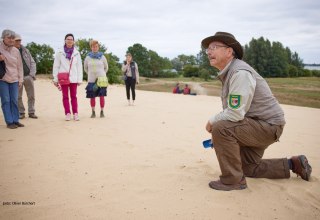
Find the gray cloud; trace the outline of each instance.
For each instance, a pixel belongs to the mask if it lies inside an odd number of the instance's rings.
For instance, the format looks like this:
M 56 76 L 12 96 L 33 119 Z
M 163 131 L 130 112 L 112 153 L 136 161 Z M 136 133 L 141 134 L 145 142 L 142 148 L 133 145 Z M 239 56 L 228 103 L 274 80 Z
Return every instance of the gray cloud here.
M 307 0 L 302 2 L 283 0 L 285 1 L 265 0 L 254 2 L 247 0 L 240 1 L 234 0 L 219 1 L 213 0 L 184 1 L 180 0 L 170 0 L 152 1 L 142 0 L 130 1 L 126 0 L 110 1 L 95 0 L 90 2 L 82 0 L 72 1 L 50 0 L 46 1 L 34 0 L 18 1 L 2 1 L 0 11 L 0 30 L 8 28 L 22 34 L 24 43 L 32 42 L 50 44 L 55 50 L 62 45 L 65 34 L 70 32 L 74 34 L 76 38 L 95 38 L 107 46 L 109 51 L 122 58 L 128 47 L 135 43 L 140 43 L 149 49 L 156 51 L 162 56 L 172 58 L 180 54 L 191 54 L 196 55 L 200 49 L 200 43 L 203 38 L 213 34 L 217 31 L 227 31 L 233 33 L 242 45 L 247 44 L 253 38 L 265 37 L 272 41 L 279 41 L 284 45 L 297 52 L 306 63 L 320 63 L 320 45 L 318 41 L 320 37 L 320 2 L 315 0 Z

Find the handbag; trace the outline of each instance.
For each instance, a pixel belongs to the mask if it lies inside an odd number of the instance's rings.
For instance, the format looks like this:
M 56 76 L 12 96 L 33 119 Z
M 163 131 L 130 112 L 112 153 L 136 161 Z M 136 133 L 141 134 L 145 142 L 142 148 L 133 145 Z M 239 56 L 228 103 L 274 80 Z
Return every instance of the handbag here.
M 95 82 L 94 85 L 92 87 L 93 92 L 96 93 L 97 92 L 99 88 Z
M 103 87 L 107 87 L 109 83 L 108 84 L 108 80 L 107 76 L 100 76 L 102 77 L 98 77 L 97 80 L 97 86 L 101 88 Z
M 70 84 L 69 73 L 67 72 L 60 72 L 62 73 L 58 73 L 58 83 L 61 85 L 68 85 Z
M 71 67 L 72 65 L 73 59 L 72 57 L 69 69 L 69 72 L 62 72 L 58 73 L 58 83 L 61 85 L 69 85 L 70 83 L 70 79 L 69 79 Z
M 0 78 L 1 80 L 4 76 L 6 72 L 6 66 L 4 61 L 0 61 Z
M 6 72 L 6 66 L 4 60 L 0 61 L 0 78 L 1 80 L 4 76 Z M 1 56 L 1 52 L 0 54 Z

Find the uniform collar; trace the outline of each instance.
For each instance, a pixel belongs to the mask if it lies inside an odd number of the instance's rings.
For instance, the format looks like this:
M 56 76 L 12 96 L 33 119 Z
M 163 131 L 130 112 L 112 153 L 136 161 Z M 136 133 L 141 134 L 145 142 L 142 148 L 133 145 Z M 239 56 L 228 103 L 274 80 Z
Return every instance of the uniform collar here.
M 224 69 L 221 70 L 218 74 L 218 76 L 217 76 L 220 81 L 224 81 L 225 78 L 228 72 L 231 65 L 236 59 L 235 58 L 231 60 L 224 68 Z

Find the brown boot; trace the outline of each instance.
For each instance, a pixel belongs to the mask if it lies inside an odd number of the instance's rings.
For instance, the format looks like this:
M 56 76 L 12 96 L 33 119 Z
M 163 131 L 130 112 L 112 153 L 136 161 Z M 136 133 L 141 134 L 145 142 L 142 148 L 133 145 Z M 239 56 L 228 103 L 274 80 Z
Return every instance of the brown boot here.
M 29 116 L 29 118 L 37 119 L 38 118 L 34 113 L 30 113 Z
M 14 124 L 18 127 L 26 127 L 24 125 L 19 122 L 15 122 Z
M 308 181 L 309 181 L 312 170 L 312 168 L 309 164 L 307 159 L 306 156 L 302 155 L 298 155 L 300 156 L 295 156 L 291 157 L 292 165 L 292 171 L 298 175 L 296 176 L 301 176 L 302 179 Z
M 10 124 L 9 125 L 8 123 L 7 128 L 11 129 L 15 129 L 19 127 L 15 124 L 13 123 Z
M 209 184 L 209 187 L 213 188 L 212 189 L 225 191 L 238 190 L 242 190 L 247 188 L 247 186 L 245 178 L 243 177 L 239 183 L 230 185 L 229 184 L 225 184 L 223 183 L 219 180 L 215 181 L 211 181 Z
M 96 116 L 95 111 L 92 111 L 91 118 L 95 118 Z

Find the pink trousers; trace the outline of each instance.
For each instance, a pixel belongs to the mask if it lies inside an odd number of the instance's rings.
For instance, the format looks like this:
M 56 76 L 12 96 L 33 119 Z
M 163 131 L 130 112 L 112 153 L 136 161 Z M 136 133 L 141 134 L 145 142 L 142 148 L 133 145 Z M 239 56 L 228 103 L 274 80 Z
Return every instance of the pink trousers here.
M 100 105 L 101 109 L 104 108 L 105 104 L 105 101 L 104 96 L 100 96 Z M 95 98 L 91 98 L 90 101 L 91 107 L 95 107 L 96 102 L 95 104 Z
M 78 87 L 77 83 L 71 83 L 68 85 L 62 85 L 61 87 L 63 100 L 63 104 L 65 112 L 65 114 L 71 113 L 70 108 L 69 96 L 69 92 L 70 90 L 70 94 L 72 111 L 73 114 L 78 113 L 77 93 L 77 87 Z

